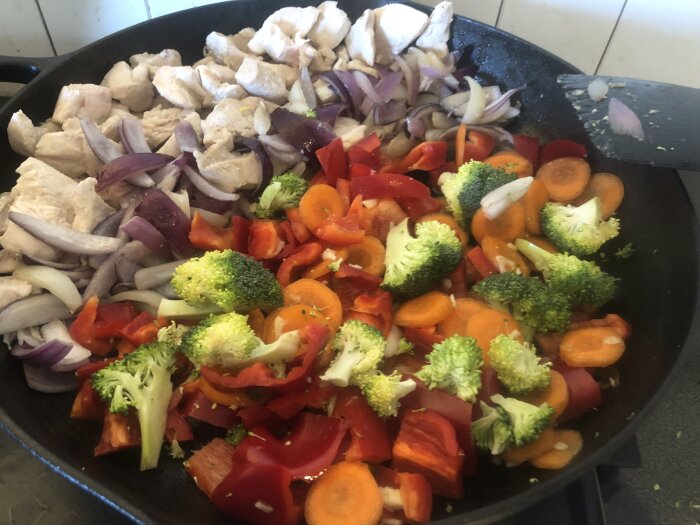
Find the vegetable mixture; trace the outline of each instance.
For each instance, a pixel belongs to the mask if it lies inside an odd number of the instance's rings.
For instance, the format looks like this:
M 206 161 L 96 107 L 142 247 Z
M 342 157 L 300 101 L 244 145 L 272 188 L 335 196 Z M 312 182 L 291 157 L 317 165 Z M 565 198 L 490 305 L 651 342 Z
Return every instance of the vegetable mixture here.
M 70 416 L 103 425 L 95 456 L 140 447 L 140 469 L 154 469 L 163 461 L 182 461 L 197 486 L 222 513 L 247 523 L 324 525 L 429 522 L 434 495 L 462 498 L 464 476 L 479 476 L 477 463 L 499 457 L 505 469 L 528 462 L 540 469 L 563 469 L 582 449 L 581 435 L 567 425 L 603 401 L 595 371 L 613 365 L 623 354 L 630 327 L 619 315 L 596 315 L 615 295 L 616 280 L 591 260 L 621 228 L 614 214 L 625 195 L 621 179 L 610 173 L 591 173 L 584 146 L 564 140 L 541 145 L 537 138 L 511 134 L 502 128 L 520 113 L 510 98 L 523 87 L 480 86 L 473 67 L 457 68 L 459 54 L 447 50 L 452 5 L 442 1 L 429 15 L 396 3 L 367 11 L 353 24 L 333 0 L 315 7 L 286 7 L 269 16 L 261 28 L 207 36 L 204 59 L 184 67 L 176 50 L 138 54 L 113 66 L 100 84 L 74 84 L 63 87 L 51 118 L 37 126 L 20 110 L 7 129 L 12 148 L 25 157 L 14 189 L 0 198 L 0 334 L 22 364 L 30 387 L 50 394 L 78 389 Z M 220 436 L 205 444 L 195 440 L 203 425 L 216 429 Z

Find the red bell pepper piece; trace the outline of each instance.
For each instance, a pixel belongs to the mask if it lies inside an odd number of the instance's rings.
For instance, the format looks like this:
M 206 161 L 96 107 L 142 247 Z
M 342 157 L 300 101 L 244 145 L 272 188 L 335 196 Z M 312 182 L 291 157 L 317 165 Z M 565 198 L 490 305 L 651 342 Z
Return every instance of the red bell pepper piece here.
M 99 304 L 99 300 L 97 296 L 93 296 L 84 304 L 82 309 L 70 327 L 69 331 L 73 339 L 82 346 L 92 351 L 94 355 L 104 356 L 112 350 L 112 344 L 107 341 L 97 339 L 94 334 L 94 326 L 97 316 L 97 309 Z
M 326 177 L 329 184 L 334 186 L 337 180 L 347 178 L 347 161 L 341 138 L 336 138 L 328 145 L 316 150 L 316 156 Z
M 288 219 L 293 233 L 297 241 L 302 244 L 309 240 L 311 235 L 307 229 L 301 221 L 298 208 L 290 208 L 285 211 L 286 215 Z
M 351 164 L 349 168 L 349 176 L 350 180 L 357 179 L 355 178 L 373 175 L 377 172 L 368 166 L 361 164 Z
M 498 380 L 495 372 L 490 366 L 485 366 L 482 371 L 482 384 L 472 408 L 472 420 L 476 420 L 482 417 L 481 403 L 479 402 L 483 401 L 488 404 L 491 404 L 491 396 L 498 394 L 504 394 L 502 384 Z
M 83 382 L 91 376 L 91 375 L 105 367 L 115 360 L 114 358 L 112 358 L 99 361 L 95 361 L 84 365 L 77 369 L 75 373 L 80 382 Z
M 302 510 L 294 505 L 291 487 L 291 477 L 287 468 L 273 464 L 262 465 L 247 463 L 241 465 L 235 465 L 224 479 L 212 492 L 211 499 L 219 511 L 238 521 L 259 525 L 293 525 L 299 522 Z
M 333 411 L 333 416 L 347 419 L 350 424 L 351 443 L 345 453 L 345 460 L 350 461 L 359 461 L 375 463 L 380 463 L 391 459 L 391 443 L 386 425 L 369 405 L 360 390 L 354 387 L 340 389 L 337 395 Z
M 150 325 L 154 325 L 155 321 L 151 315 L 146 312 L 142 312 L 137 316 L 128 324 L 120 330 L 118 336 L 125 339 L 134 346 L 138 346 L 143 343 L 147 335 L 146 331 L 141 332 L 142 329 Z
M 558 158 L 565 157 L 576 157 L 585 158 L 587 155 L 587 151 L 585 145 L 569 140 L 556 140 L 544 145 L 540 148 L 539 161 L 539 165 L 543 165 Z
M 115 303 L 99 305 L 97 309 L 96 320 L 93 326 L 93 336 L 100 339 L 106 339 L 119 336 L 118 332 L 132 320 L 137 314 L 133 304 L 126 302 Z
M 338 179 L 336 182 L 336 191 L 337 191 L 343 206 L 343 210 L 347 210 L 350 204 L 351 196 L 350 182 L 346 179 Z
M 74 419 L 81 419 L 93 421 L 102 421 L 105 416 L 107 409 L 106 404 L 97 393 L 92 386 L 90 381 L 84 381 L 79 389 L 72 406 L 70 417 Z
M 382 280 L 378 277 L 344 263 L 341 263 L 339 270 L 333 275 L 331 288 L 335 291 L 340 300 L 344 310 L 353 309 L 355 298 L 360 295 L 372 293 L 379 289 Z
M 305 347 L 301 364 L 291 368 L 285 378 L 277 377 L 274 371 L 264 364 L 259 362 L 243 369 L 235 375 L 225 375 L 213 368 L 201 366 L 201 375 L 216 389 L 223 392 L 234 392 L 239 389 L 254 386 L 261 386 L 270 387 L 280 392 L 289 392 L 298 391 L 308 386 L 307 378 L 314 377 L 316 366 L 316 357 L 325 344 L 329 334 L 327 327 L 315 323 L 311 323 L 301 329 L 300 334 L 302 343 Z
M 456 299 L 467 297 L 466 263 L 465 258 L 462 258 L 459 264 L 451 274 L 449 278 L 451 285 L 449 291 Z
M 376 290 L 371 293 L 364 293 L 357 296 L 354 300 L 352 309 L 356 311 L 377 316 L 381 319 L 381 325 L 380 329 L 386 337 L 391 329 L 392 323 L 393 300 L 389 292 L 382 290 Z
M 347 421 L 338 418 L 325 416 L 308 412 L 302 412 L 296 416 L 289 434 L 277 439 L 263 428 L 256 427 L 249 429 L 251 433 L 240 442 L 234 454 L 234 463 L 244 459 L 251 463 L 283 466 L 288 468 L 293 480 L 316 476 L 330 466 L 337 454 L 341 443 L 350 425 Z
M 374 170 L 379 170 L 381 163 L 377 150 L 370 152 L 358 146 L 353 146 L 348 150 L 347 155 L 348 161 L 350 165 L 364 165 Z
M 218 250 L 233 249 L 234 245 L 234 235 L 231 228 L 224 228 L 211 224 L 202 217 L 199 212 L 195 212 L 193 219 L 192 219 L 190 232 L 188 237 L 191 243 L 197 248 L 205 251 Z
M 414 349 L 420 354 L 425 355 L 432 351 L 433 345 L 443 342 L 445 338 L 440 334 L 437 333 L 436 326 L 432 326 L 428 327 L 423 327 L 419 328 L 415 327 L 405 327 L 403 332 L 404 338 L 414 344 Z
M 330 185 L 329 179 L 326 175 L 323 170 L 319 170 L 312 178 L 309 182 L 308 186 L 311 187 L 319 184 Z
M 168 443 L 172 443 L 174 440 L 180 443 L 194 440 L 193 433 L 189 425 L 184 417 L 178 410 L 170 410 L 167 416 L 165 438 Z
M 482 161 L 488 157 L 492 152 L 495 146 L 495 138 L 483 132 L 472 130 L 468 131 L 468 137 L 464 147 L 464 163 L 473 160 Z
M 329 244 L 336 246 L 346 246 L 361 243 L 365 236 L 365 231 L 361 229 L 357 218 L 347 216 L 343 217 L 331 216 L 319 224 L 314 231 L 314 234 L 321 240 Z
M 417 219 L 429 213 L 437 212 L 443 208 L 442 202 L 430 196 L 423 198 L 397 197 L 396 200 L 406 213 L 413 219 Z
M 351 180 L 351 187 L 353 195 L 362 195 L 362 199 L 375 199 L 390 198 L 394 199 L 402 197 L 417 199 L 426 199 L 430 197 L 430 192 L 429 188 L 417 180 L 405 175 L 393 173 L 378 173 L 374 175 L 363 177 L 358 177 Z
M 198 390 L 184 394 L 179 410 L 182 415 L 205 422 L 214 426 L 227 429 L 239 422 L 240 419 L 235 412 L 226 406 L 212 403 L 201 391 Z
M 482 279 L 499 272 L 487 258 L 479 245 L 467 251 L 466 255 L 469 260 L 477 270 Z
M 458 167 L 454 161 L 449 161 L 444 164 L 433 170 L 430 170 L 429 175 L 431 186 L 435 189 L 439 188 L 438 182 L 441 175 L 446 172 L 454 173 L 457 171 Z
M 432 489 L 425 476 L 415 473 L 398 472 L 383 466 L 376 466 L 373 471 L 379 487 L 388 487 L 399 489 L 403 511 L 396 518 L 402 521 L 408 521 L 412 523 L 425 523 L 430 521 L 432 506 Z
M 231 219 L 230 227 L 233 234 L 233 244 L 232 249 L 240 253 L 247 254 L 248 252 L 248 244 L 250 221 L 238 215 L 234 215 Z
M 426 410 L 421 412 L 411 411 L 405 413 L 402 419 L 399 433 L 394 444 L 392 452 L 393 456 L 392 467 L 400 471 L 418 473 L 424 475 L 435 493 L 452 498 L 461 498 L 463 494 L 462 472 L 463 460 L 462 452 L 458 445 L 454 428 L 446 418 L 431 410 Z
M 308 266 L 319 260 L 323 251 L 322 245 L 318 243 L 312 242 L 301 246 L 291 255 L 282 261 L 277 272 L 277 279 L 283 289 L 295 279 L 294 271 Z
M 234 447 L 220 438 L 215 438 L 202 448 L 196 451 L 185 463 L 186 471 L 193 477 L 198 488 L 211 498 L 213 492 L 229 474 L 232 471 Z
M 278 224 L 278 231 L 281 232 L 281 237 L 284 243 L 282 250 L 276 255 L 275 259 L 283 260 L 293 253 L 297 248 L 297 241 L 289 221 L 283 221 Z
M 375 132 L 365 137 L 358 142 L 354 144 L 353 148 L 357 148 L 362 149 L 368 152 L 374 152 L 381 147 L 381 141 Z
M 96 457 L 112 453 L 125 448 L 135 447 L 141 445 L 141 439 L 139 423 L 137 417 L 133 412 L 128 415 L 109 413 L 105 416 L 99 443 L 94 450 L 94 456 Z
M 276 221 L 270 220 L 255 220 L 250 223 L 249 231 L 248 254 L 255 259 L 273 259 L 278 255 L 284 246 L 284 242 L 281 238 Z
M 245 428 L 250 429 L 263 427 L 268 432 L 278 436 L 286 430 L 286 422 L 279 417 L 271 410 L 265 406 L 258 405 L 256 406 L 250 406 L 239 409 L 238 414 Z
M 539 166 L 539 161 L 540 149 L 539 138 L 520 134 L 513 135 L 514 150 L 527 159 L 532 165 L 535 171 Z
M 344 313 L 344 320 L 356 320 L 368 325 L 375 327 L 377 330 L 382 331 L 384 327 L 384 323 L 380 316 L 370 314 L 365 312 L 361 312 L 353 308 L 348 308 Z
M 266 405 L 269 410 L 282 419 L 290 419 L 296 415 L 306 407 L 317 408 L 321 408 L 336 392 L 332 386 L 315 387 L 307 391 L 287 394 L 274 399 Z
M 444 164 L 446 160 L 447 148 L 447 143 L 443 141 L 436 141 L 432 142 L 428 141 L 420 144 L 411 149 L 407 155 L 402 159 L 401 164 L 403 172 L 417 170 L 430 171 Z
M 574 419 L 600 405 L 602 398 L 600 386 L 585 368 L 575 367 L 571 367 L 562 362 L 556 362 L 553 368 L 563 376 L 566 382 L 569 393 L 569 401 L 565 410 L 558 420 L 563 421 Z

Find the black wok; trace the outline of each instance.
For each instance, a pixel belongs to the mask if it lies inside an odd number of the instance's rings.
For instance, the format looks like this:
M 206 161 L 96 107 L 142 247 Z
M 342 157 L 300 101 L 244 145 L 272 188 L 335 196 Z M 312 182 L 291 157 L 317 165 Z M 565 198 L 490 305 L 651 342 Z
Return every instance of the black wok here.
M 622 234 L 605 250 L 609 253 L 631 241 L 637 249 L 631 260 L 605 262 L 604 269 L 621 278 L 618 296 L 609 308 L 630 321 L 634 330 L 626 354 L 618 364 L 623 386 L 605 392 L 601 408 L 569 425 L 582 431 L 585 448 L 567 469 L 550 472 L 523 467 L 509 470 L 481 460 L 478 476 L 467 479 L 465 499 L 452 503 L 452 513 L 446 513 L 444 501 L 436 501 L 434 515 L 437 523 L 484 522 L 509 515 L 570 483 L 605 458 L 631 435 L 636 425 L 669 378 L 691 328 L 696 305 L 698 236 L 695 216 L 687 194 L 677 174 L 671 170 L 633 166 L 598 158 L 592 147 L 590 160 L 595 170 L 618 173 L 626 185 L 626 198 L 619 212 L 623 222 Z M 219 514 L 188 477 L 180 463 L 163 456 L 160 469 L 140 474 L 136 454 L 124 453 L 98 459 L 92 458 L 92 449 L 99 439 L 99 425 L 68 419 L 73 395 L 45 395 L 27 389 L 19 362 L 4 351 L 0 353 L 0 424 L 31 450 L 60 473 L 136 520 L 152 523 L 233 523 Z M 10 115 L 21 108 L 36 122 L 49 117 L 61 86 L 77 82 L 99 82 L 114 62 L 143 51 L 156 52 L 168 46 L 180 50 L 185 64 L 200 59 L 205 36 L 213 30 L 231 34 L 246 26 L 259 27 L 269 13 L 287 3 L 310 5 L 309 1 L 243 0 L 198 8 L 155 19 L 117 33 L 67 56 L 46 60 L 11 59 L 0 65 L 0 80 L 31 82 L 0 111 L 0 171 L 3 191 L 9 190 L 16 177 L 14 170 L 22 159 L 10 150 L 5 132 Z M 588 143 L 587 136 L 556 84 L 556 74 L 577 72 L 574 67 L 536 47 L 513 36 L 474 21 L 457 17 L 452 31 L 452 47 L 466 50 L 462 61 L 478 64 L 481 80 L 507 87 L 529 84 L 522 96 L 523 111 L 513 130 L 537 134 L 545 140 L 565 138 Z M 366 0 L 341 0 L 340 4 L 355 20 L 364 9 L 387 2 Z M 534 477 L 540 478 L 536 485 L 528 481 Z

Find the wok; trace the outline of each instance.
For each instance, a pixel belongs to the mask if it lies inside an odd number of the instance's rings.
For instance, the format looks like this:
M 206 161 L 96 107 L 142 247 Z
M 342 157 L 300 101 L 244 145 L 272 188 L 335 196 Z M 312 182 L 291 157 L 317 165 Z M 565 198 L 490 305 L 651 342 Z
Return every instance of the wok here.
M 698 231 L 692 205 L 676 171 L 629 165 L 600 158 L 590 146 L 593 169 L 617 173 L 624 181 L 627 195 L 619 211 L 623 224 L 621 236 L 605 249 L 609 253 L 631 241 L 637 249 L 632 259 L 625 261 L 611 259 L 603 268 L 620 278 L 619 293 L 608 308 L 629 320 L 634 330 L 626 354 L 618 364 L 622 386 L 605 392 L 601 408 L 565 426 L 580 430 L 584 438 L 584 451 L 565 469 L 561 471 L 539 471 L 526 466 L 510 470 L 493 465 L 487 458 L 480 459 L 479 474 L 466 480 L 466 496 L 446 512 L 446 501 L 436 500 L 434 514 L 437 523 L 487 522 L 510 515 L 560 489 L 594 467 L 625 442 L 669 378 L 693 323 L 698 277 Z M 0 350 L 0 424 L 22 444 L 64 476 L 135 520 L 151 523 L 188 523 L 229 524 L 234 521 L 221 516 L 186 474 L 180 462 L 164 456 L 157 470 L 139 473 L 136 451 L 95 459 L 91 452 L 99 437 L 99 424 L 69 419 L 72 395 L 45 395 L 27 389 L 19 361 Z M 148 21 L 105 38 L 74 53 L 53 59 L 5 59 L 0 66 L 0 80 L 31 82 L 0 111 L 0 190 L 8 191 L 16 178 L 14 171 L 22 159 L 10 150 L 5 129 L 12 113 L 22 108 L 36 123 L 50 116 L 60 88 L 67 83 L 99 82 L 112 64 L 140 51 L 157 52 L 168 46 L 180 50 L 185 64 L 200 59 L 205 36 L 213 30 L 231 34 L 246 26 L 259 27 L 268 15 L 285 4 L 312 5 L 310 1 L 243 0 L 197 8 Z M 466 50 L 461 62 L 478 64 L 480 80 L 509 88 L 527 83 L 528 89 L 522 93 L 523 111 L 511 130 L 539 135 L 545 141 L 561 137 L 590 144 L 579 121 L 556 84 L 556 74 L 578 72 L 573 66 L 537 47 L 511 35 L 469 19 L 456 16 L 451 37 L 452 48 Z M 340 0 L 340 5 L 355 20 L 364 9 L 388 2 L 367 0 Z M 410 4 L 426 12 L 430 8 Z

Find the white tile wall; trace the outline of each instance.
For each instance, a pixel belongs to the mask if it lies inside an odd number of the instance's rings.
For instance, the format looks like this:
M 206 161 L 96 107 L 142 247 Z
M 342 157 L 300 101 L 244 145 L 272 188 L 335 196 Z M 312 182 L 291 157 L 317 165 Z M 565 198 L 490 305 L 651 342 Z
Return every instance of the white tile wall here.
M 503 0 L 453 0 L 453 4 L 455 13 L 464 16 L 471 18 L 490 25 L 496 25 L 500 8 Z M 433 6 L 439 3 L 442 0 L 416 0 L 421 3 Z
M 152 17 L 157 17 L 174 12 L 199 6 L 222 2 L 227 0 L 147 0 L 150 7 L 150 12 Z
M 0 54 L 15 56 L 52 56 L 53 52 L 47 33 L 44 29 L 38 7 L 34 1 L 20 0 L 1 0 L 0 6 Z

